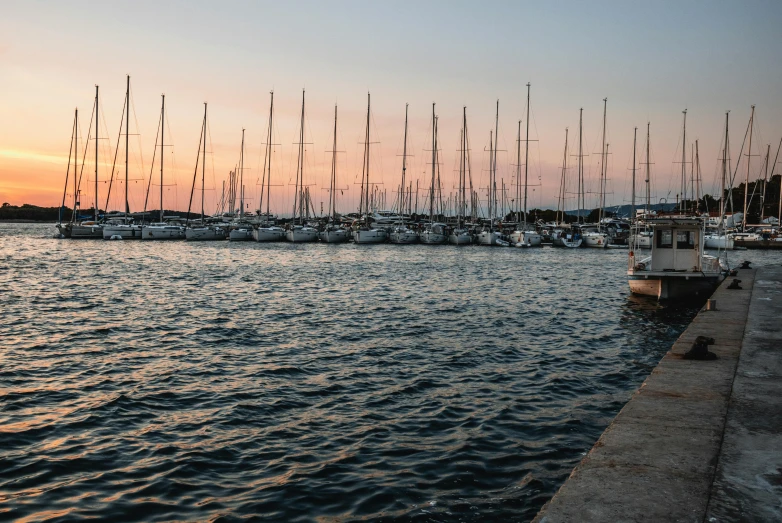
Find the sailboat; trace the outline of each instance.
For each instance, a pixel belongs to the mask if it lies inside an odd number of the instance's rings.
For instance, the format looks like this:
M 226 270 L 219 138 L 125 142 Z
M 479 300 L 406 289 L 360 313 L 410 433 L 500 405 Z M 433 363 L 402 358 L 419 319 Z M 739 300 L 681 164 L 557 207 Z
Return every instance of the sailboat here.
M 602 230 L 602 226 L 603 210 L 605 206 L 605 195 L 606 163 L 607 150 L 606 137 L 606 121 L 607 97 L 604 100 L 604 109 L 602 133 L 600 184 L 598 223 L 596 227 L 592 227 L 584 228 L 582 233 L 583 243 L 586 247 L 599 248 L 606 248 L 610 242 L 610 238 L 608 234 Z
M 58 232 L 54 237 L 61 239 L 66 238 L 70 238 L 73 225 L 77 216 L 78 200 L 78 196 L 77 177 L 76 173 L 78 165 L 78 108 L 75 108 L 74 121 L 72 128 L 72 136 L 69 151 L 69 156 L 64 187 L 62 202 L 58 214 L 58 222 L 56 225 Z M 65 208 L 68 186 L 71 174 L 71 159 L 73 159 L 73 203 L 71 220 L 64 223 L 62 213 Z
M 463 107 L 463 119 L 460 137 L 459 183 L 457 194 L 457 205 L 456 227 L 451 230 L 448 236 L 448 243 L 455 245 L 463 245 L 472 243 L 472 235 L 469 229 L 465 227 L 466 212 L 466 181 L 469 169 L 469 152 L 467 132 L 466 107 Z
M 140 225 L 132 223 L 134 221 L 129 216 L 129 199 L 128 195 L 129 187 L 129 120 L 130 90 L 130 77 L 128 74 L 127 81 L 125 103 L 125 112 L 123 116 L 125 127 L 125 188 L 124 215 L 121 223 L 106 223 L 103 228 L 103 239 L 141 239 L 141 234 L 142 230 Z
M 164 220 L 163 189 L 164 171 L 165 157 L 164 153 L 165 107 L 165 93 L 162 96 L 160 128 L 160 148 L 161 152 L 160 157 L 160 221 L 146 226 L 142 227 L 142 239 L 147 240 L 174 240 L 183 239 L 185 235 L 184 227 L 177 225 L 168 224 Z
M 271 168 L 273 153 L 273 124 L 274 102 L 274 92 L 270 91 L 270 107 L 268 128 L 264 164 L 264 169 L 262 177 L 261 192 L 259 206 L 259 211 L 261 214 L 261 221 L 257 228 L 253 229 L 252 235 L 257 242 L 277 241 L 285 240 L 285 230 L 281 227 L 275 224 L 275 220 L 270 211 Z M 264 195 L 266 199 L 266 213 L 263 212 Z
M 704 242 L 705 248 L 712 249 L 732 250 L 735 246 L 733 236 L 725 232 L 725 214 L 726 210 L 725 206 L 726 184 L 726 180 L 728 176 L 727 159 L 729 144 L 728 126 L 729 124 L 729 112 L 726 112 L 725 137 L 725 141 L 723 149 L 722 164 L 721 196 L 720 201 L 720 215 L 717 232 L 705 235 Z
M 70 237 L 74 239 L 98 239 L 103 237 L 103 225 L 100 221 L 99 209 L 98 178 L 98 160 L 99 142 L 98 138 L 99 108 L 99 88 L 96 84 L 94 117 L 95 121 L 95 135 L 94 139 L 95 143 L 95 170 L 94 174 L 95 178 L 95 193 L 94 214 L 94 219 L 71 224 Z
M 432 107 L 432 174 L 430 189 L 429 193 L 430 197 L 429 216 L 429 222 L 425 225 L 423 230 L 420 234 L 421 243 L 428 244 L 441 244 L 447 241 L 447 233 L 445 223 L 434 223 L 435 211 L 435 197 L 438 186 L 436 186 L 436 171 L 438 163 L 438 118 L 435 114 L 435 105 L 433 102 Z
M 372 227 L 370 223 L 370 214 L 371 210 L 370 201 L 370 95 L 368 92 L 367 120 L 366 124 L 364 156 L 363 160 L 362 169 L 361 197 L 359 211 L 359 220 L 353 231 L 353 239 L 356 244 L 377 243 L 383 243 L 387 238 L 387 233 L 385 229 L 377 228 Z M 362 215 L 364 219 L 364 224 L 360 223 Z
M 645 173 L 645 202 L 643 214 L 643 226 L 641 219 L 637 214 L 630 217 L 635 221 L 633 233 L 628 240 L 633 249 L 651 249 L 653 236 L 651 229 L 646 226 L 645 220 L 649 216 L 650 208 L 650 201 L 651 197 L 650 192 L 650 122 L 647 122 L 646 152 Z
M 246 220 L 245 211 L 245 187 L 243 183 L 243 172 L 244 168 L 243 163 L 244 155 L 245 129 L 242 129 L 242 139 L 240 152 L 239 173 L 239 178 L 240 204 L 238 213 L 236 215 L 237 220 L 231 226 L 229 236 L 229 241 L 248 241 L 253 240 L 252 225 Z
M 528 179 L 529 149 L 530 89 L 530 83 L 527 83 L 526 133 L 525 146 L 524 185 L 524 204 L 523 213 L 524 219 L 523 226 L 520 227 L 510 235 L 510 242 L 518 247 L 529 247 L 540 246 L 542 243 L 541 235 L 534 230 L 529 228 L 527 223 Z M 520 141 L 521 121 L 519 121 L 519 129 L 517 141 L 517 188 L 520 188 Z M 520 198 L 517 199 L 520 208 Z M 517 212 L 517 217 L 520 213 L 521 212 Z
M 190 201 L 192 202 L 192 197 L 195 187 L 198 168 L 198 156 L 202 155 L 201 164 L 202 175 L 201 184 L 201 218 L 199 223 L 195 226 L 188 227 L 186 222 L 185 238 L 189 241 L 209 241 L 222 240 L 226 239 L 226 230 L 223 226 L 207 224 L 204 209 L 205 187 L 205 164 L 207 125 L 207 103 L 204 103 L 204 115 L 199 146 L 191 191 Z M 188 209 L 188 221 L 189 223 L 190 206 Z
M 300 126 L 299 147 L 297 159 L 296 187 L 295 192 L 293 214 L 292 220 L 287 229 L 286 233 L 286 237 L 288 241 L 297 243 L 318 241 L 318 233 L 317 229 L 306 224 L 304 217 L 306 205 L 308 214 L 309 204 L 304 182 L 304 166 L 305 160 L 304 135 L 305 113 L 305 93 L 303 89 L 302 96 L 302 105 Z M 299 223 L 296 222 L 298 218 Z
M 336 205 L 336 165 L 337 143 L 337 105 L 335 104 L 334 131 L 332 153 L 332 160 L 330 184 L 329 195 L 329 210 L 328 223 L 325 224 L 319 234 L 320 240 L 329 243 L 338 243 L 347 242 L 350 236 L 347 229 L 340 226 L 337 220 Z
M 408 119 L 408 104 L 406 104 L 404 138 L 402 168 L 402 176 L 399 194 L 399 211 L 396 218 L 396 223 L 389 233 L 389 242 L 396 244 L 409 244 L 417 242 L 419 238 L 418 233 L 405 225 L 404 220 L 404 210 L 406 179 L 406 162 Z
M 496 162 L 498 123 L 498 115 L 499 99 L 496 105 L 495 126 L 494 135 L 490 130 L 490 145 L 489 158 L 490 162 L 489 175 L 488 204 L 488 211 L 489 223 L 488 228 L 485 224 L 482 231 L 480 231 L 477 237 L 477 243 L 480 245 L 492 246 L 497 245 L 507 246 L 508 244 L 501 237 L 501 231 L 495 231 L 495 227 L 494 223 L 496 211 Z

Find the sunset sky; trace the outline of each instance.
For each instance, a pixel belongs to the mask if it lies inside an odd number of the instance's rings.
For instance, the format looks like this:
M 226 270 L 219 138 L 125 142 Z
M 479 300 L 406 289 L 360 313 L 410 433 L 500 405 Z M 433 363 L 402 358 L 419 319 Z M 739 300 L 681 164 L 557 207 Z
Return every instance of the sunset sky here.
M 633 128 L 639 127 L 638 162 L 643 161 L 646 121 L 651 121 L 653 199 L 674 201 L 679 190 L 682 110 L 688 109 L 687 148 L 698 138 L 704 191 L 714 192 L 726 110 L 731 110 L 731 153 L 737 159 L 753 103 L 757 109 L 751 178 L 762 176 L 761 167 L 768 143 L 773 157 L 782 136 L 782 2 L 651 1 L 591 2 L 170 2 L 43 2 L 4 0 L 0 12 L 0 202 L 57 206 L 62 198 L 74 109 L 80 109 L 80 132 L 86 138 L 96 83 L 101 88 L 101 137 L 100 182 L 108 181 L 125 94 L 125 74 L 131 75 L 134 114 L 131 118 L 130 205 L 133 211 L 142 209 L 160 111 L 160 95 L 165 92 L 167 110 L 165 208 L 187 209 L 205 101 L 209 104 L 210 140 L 208 144 L 206 210 L 214 213 L 222 182 L 239 159 L 242 128 L 246 129 L 245 173 L 249 209 L 256 208 L 271 89 L 276 93 L 272 211 L 285 216 L 291 209 L 302 87 L 307 96 L 307 161 L 305 173 L 316 207 L 326 200 L 335 102 L 339 106 L 338 147 L 339 211 L 357 210 L 368 91 L 372 99 L 372 180 L 388 193 L 388 208 L 400 179 L 405 103 L 410 103 L 408 176 L 419 180 L 421 203 L 430 178 L 432 101 L 439 117 L 441 175 L 445 197 L 455 189 L 462 106 L 467 108 L 474 185 L 487 187 L 489 131 L 493 129 L 496 99 L 500 101 L 498 175 L 510 187 L 515 171 L 517 122 L 525 117 L 526 82 L 531 85 L 530 206 L 556 207 L 566 126 L 569 130 L 570 154 L 576 154 L 579 108 L 583 107 L 588 207 L 595 207 L 603 99 L 608 97 L 608 205 L 629 203 Z M 82 184 L 82 207 L 89 207 L 94 200 L 92 142 Z M 119 183 L 108 207 L 121 210 L 123 186 Z M 159 207 L 157 168 L 148 207 Z M 104 206 L 107 184 L 100 183 L 100 206 Z M 123 159 L 116 168 L 124 175 Z

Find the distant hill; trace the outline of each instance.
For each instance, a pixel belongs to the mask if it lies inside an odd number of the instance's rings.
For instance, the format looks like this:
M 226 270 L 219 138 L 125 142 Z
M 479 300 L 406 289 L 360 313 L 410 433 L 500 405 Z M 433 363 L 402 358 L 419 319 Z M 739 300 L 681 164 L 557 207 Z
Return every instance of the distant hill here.
M 630 217 L 632 209 L 632 205 L 621 205 L 619 206 L 606 207 L 604 210 L 609 213 L 614 213 L 620 217 Z M 654 204 L 650 205 L 650 210 L 659 211 L 671 211 L 676 207 L 677 203 L 666 203 L 662 204 Z M 592 212 L 592 209 L 581 209 L 579 210 L 572 210 L 566 211 L 566 215 L 586 217 Z M 636 205 L 636 209 L 641 209 L 645 207 L 642 205 Z

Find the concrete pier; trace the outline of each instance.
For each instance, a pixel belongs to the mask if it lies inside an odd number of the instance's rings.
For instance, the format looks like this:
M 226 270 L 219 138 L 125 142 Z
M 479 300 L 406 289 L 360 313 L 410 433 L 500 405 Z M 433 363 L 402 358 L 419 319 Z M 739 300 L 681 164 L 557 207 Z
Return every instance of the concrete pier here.
M 588 521 L 782 521 L 782 330 L 778 319 L 782 318 L 782 267 L 765 267 L 757 270 L 739 270 L 742 289 L 728 289 L 729 277 L 714 293 L 717 311 L 701 311 L 575 469 L 556 495 L 542 508 L 534 521 L 541 523 Z M 709 348 L 719 359 L 704 361 L 682 359 L 698 335 L 716 339 Z

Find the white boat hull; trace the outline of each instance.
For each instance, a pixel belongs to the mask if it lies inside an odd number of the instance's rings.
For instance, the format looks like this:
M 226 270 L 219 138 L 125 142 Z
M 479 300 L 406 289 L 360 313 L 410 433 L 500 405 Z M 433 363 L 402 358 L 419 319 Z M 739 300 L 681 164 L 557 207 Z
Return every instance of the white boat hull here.
M 71 230 L 70 237 L 74 239 L 98 239 L 103 238 L 103 225 L 72 225 Z
M 467 231 L 463 231 L 459 232 L 454 231 L 449 235 L 448 240 L 449 243 L 455 245 L 464 245 L 472 243 L 472 238 L 471 234 Z
M 631 292 L 635 294 L 655 297 L 662 300 L 669 299 L 683 299 L 701 297 L 710 295 L 719 281 L 719 274 L 703 276 L 688 275 L 684 276 L 662 276 L 637 274 L 629 273 L 629 284 Z
M 636 248 L 645 249 L 652 249 L 652 237 L 645 235 L 640 235 L 638 236 L 631 236 L 629 239 L 629 245 Z
M 281 241 L 285 239 L 285 231 L 280 227 L 273 226 L 275 227 L 261 227 L 253 230 L 252 235 L 253 239 L 258 242 L 264 242 Z
M 234 229 L 230 231 L 229 236 L 229 241 L 248 241 L 253 240 L 253 236 L 252 229 L 246 228 L 240 229 Z
M 733 250 L 735 246 L 733 238 L 729 236 L 725 235 L 708 235 L 704 237 L 704 248 L 710 249 Z
M 185 232 L 184 227 L 174 226 L 148 226 L 142 228 L 142 240 L 180 240 L 185 238 Z
M 363 230 L 362 229 L 353 231 L 353 241 L 358 244 L 382 243 L 386 240 L 388 236 L 385 230 L 381 229 L 375 229 Z
M 142 227 L 139 225 L 105 225 L 103 228 L 103 239 L 114 239 L 113 237 L 119 236 L 123 239 L 141 239 L 142 235 Z
M 542 236 L 536 232 L 528 231 L 515 231 L 510 234 L 510 244 L 532 247 L 541 246 L 542 242 Z
M 501 245 L 507 242 L 503 242 L 500 237 L 500 234 L 496 232 L 485 231 L 481 231 L 478 235 L 477 240 L 478 245 L 492 246 Z
M 286 237 L 287 241 L 294 243 L 300 243 L 313 242 L 318 240 L 318 231 L 313 228 L 305 227 L 307 228 L 298 228 L 291 230 L 286 231 Z
M 226 240 L 226 234 L 225 230 L 218 228 L 206 227 L 202 228 L 188 228 L 185 232 L 185 239 L 188 241 L 211 241 Z
M 403 229 L 401 230 L 392 230 L 389 235 L 389 239 L 390 243 L 397 244 L 411 244 L 415 243 L 419 241 L 419 237 L 418 233 L 412 230 L 408 229 Z
M 582 236 L 583 243 L 586 247 L 595 248 L 606 248 L 610 240 L 608 234 L 602 233 L 587 233 Z
M 319 237 L 321 241 L 328 243 L 343 243 L 348 241 L 350 237 L 349 232 L 345 229 L 334 229 L 332 230 L 325 230 L 319 232 Z
M 420 233 L 420 239 L 421 243 L 426 244 L 442 244 L 446 242 L 447 238 L 445 234 L 435 232 L 426 230 Z

